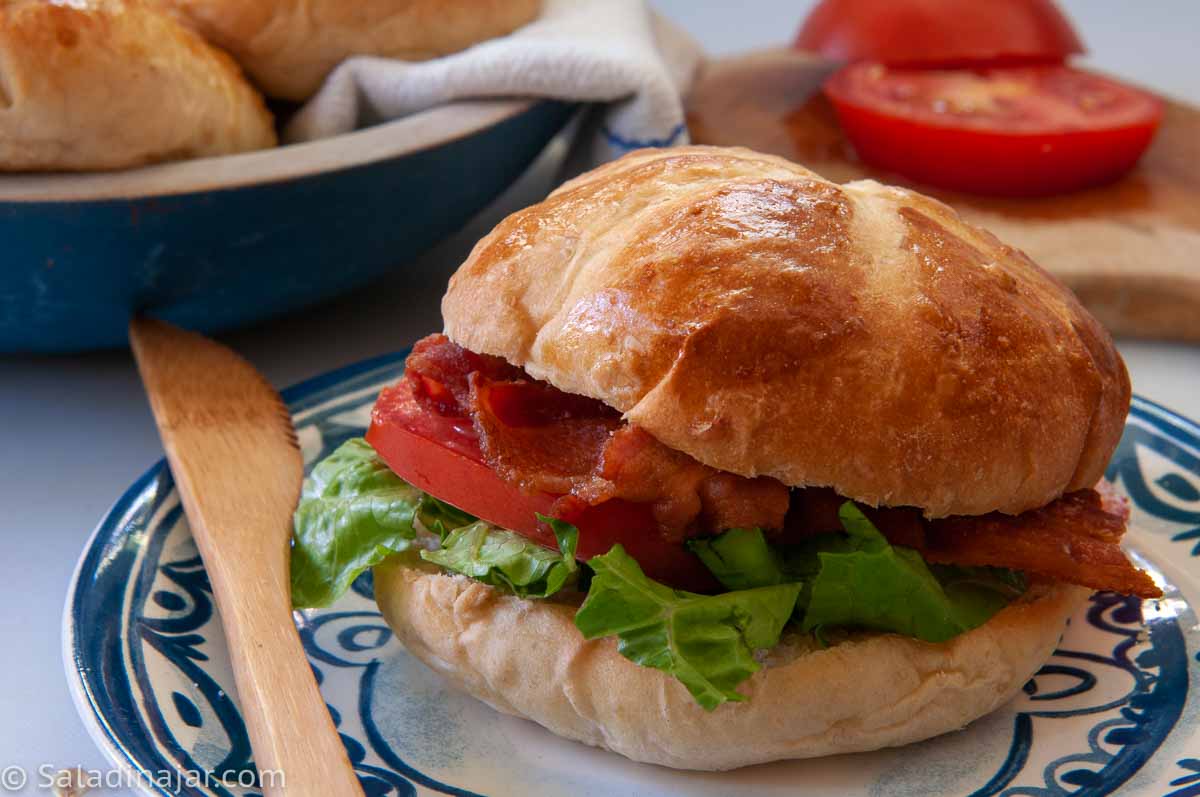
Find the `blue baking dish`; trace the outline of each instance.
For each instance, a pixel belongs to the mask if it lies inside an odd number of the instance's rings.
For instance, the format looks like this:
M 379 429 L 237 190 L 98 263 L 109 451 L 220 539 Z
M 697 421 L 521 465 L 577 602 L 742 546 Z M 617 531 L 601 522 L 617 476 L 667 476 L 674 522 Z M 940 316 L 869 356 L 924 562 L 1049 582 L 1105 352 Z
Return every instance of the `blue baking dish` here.
M 556 101 L 487 101 L 455 104 L 327 140 L 240 155 L 161 165 L 117 173 L 81 175 L 10 175 L 0 177 L 0 352 L 66 352 L 124 345 L 128 320 L 133 312 L 146 312 L 192 329 L 214 332 L 283 313 L 351 289 L 392 267 L 402 265 L 461 226 L 509 185 L 567 122 L 576 106 Z

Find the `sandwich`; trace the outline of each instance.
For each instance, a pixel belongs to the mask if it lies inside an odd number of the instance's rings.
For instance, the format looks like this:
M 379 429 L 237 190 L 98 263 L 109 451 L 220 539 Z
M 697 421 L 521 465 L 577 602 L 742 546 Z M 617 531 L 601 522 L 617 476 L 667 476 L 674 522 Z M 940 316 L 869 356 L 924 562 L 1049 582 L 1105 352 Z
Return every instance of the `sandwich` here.
M 379 395 L 365 439 L 350 439 L 312 470 L 295 517 L 292 588 L 297 607 L 328 606 L 370 567 L 380 611 L 410 653 L 495 709 L 533 720 L 557 734 L 643 761 L 677 768 L 709 770 L 902 745 L 960 728 L 1009 701 L 1051 655 L 1071 614 L 1097 589 L 1155 598 L 1161 589 L 1120 547 L 1129 509 L 1101 478 L 1122 432 L 1130 398 L 1129 376 L 1109 336 L 1065 287 L 1026 257 L 922 194 L 867 181 L 838 185 L 783 159 L 740 149 L 685 147 L 638 151 L 566 183 L 543 202 L 510 216 L 478 244 L 451 280 L 442 305 L 445 330 L 414 345 L 402 378 Z

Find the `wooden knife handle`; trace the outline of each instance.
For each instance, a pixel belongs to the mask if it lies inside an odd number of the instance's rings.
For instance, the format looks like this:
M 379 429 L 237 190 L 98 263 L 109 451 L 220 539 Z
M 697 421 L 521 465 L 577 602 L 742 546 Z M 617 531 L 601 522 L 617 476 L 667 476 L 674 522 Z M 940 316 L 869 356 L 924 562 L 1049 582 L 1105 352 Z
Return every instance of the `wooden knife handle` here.
M 212 567 L 208 567 L 229 644 L 241 652 L 233 660 L 236 683 L 264 794 L 294 797 L 338 797 L 363 794 L 318 687 L 290 615 L 287 587 L 266 579 L 255 581 L 234 573 L 217 574 Z M 229 588 L 252 592 L 234 601 L 222 600 L 222 593 Z
M 268 484 L 248 496 L 228 479 L 233 477 L 220 467 L 231 457 L 240 456 L 261 472 L 280 474 L 280 463 L 271 463 L 266 439 L 258 440 L 253 430 L 242 430 L 241 439 L 253 452 L 224 451 L 208 460 L 196 454 L 203 448 L 187 427 L 162 428 L 169 462 L 216 600 L 228 644 L 242 710 L 265 794 L 269 797 L 357 797 L 363 793 L 316 682 L 293 621 L 290 600 L 289 550 L 291 511 L 294 500 L 272 500 Z M 216 432 L 211 426 L 198 432 L 211 450 Z M 203 489 L 203 500 L 199 502 L 197 489 Z
M 248 362 L 217 342 L 158 321 L 137 318 L 130 326 L 131 342 L 174 477 L 221 616 L 242 708 L 264 794 L 274 797 L 361 797 L 361 787 L 317 685 L 293 621 L 290 602 L 290 545 L 291 519 L 300 491 L 304 468 L 289 415 L 279 396 Z

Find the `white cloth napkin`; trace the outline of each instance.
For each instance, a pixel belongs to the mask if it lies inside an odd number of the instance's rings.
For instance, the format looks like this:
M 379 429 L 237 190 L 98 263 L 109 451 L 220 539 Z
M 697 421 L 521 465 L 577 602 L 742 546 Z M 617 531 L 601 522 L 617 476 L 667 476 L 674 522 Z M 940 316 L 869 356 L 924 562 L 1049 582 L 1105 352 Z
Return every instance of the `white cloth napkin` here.
M 690 37 L 652 12 L 643 0 L 547 0 L 541 17 L 510 35 L 484 42 L 459 53 L 430 61 L 413 63 L 371 56 L 350 57 L 333 71 L 319 92 L 298 111 L 286 128 L 285 139 L 294 142 L 322 138 L 353 130 L 362 123 L 396 119 L 458 99 L 537 97 L 608 103 L 590 146 L 592 162 L 601 163 L 643 146 L 667 146 L 689 142 L 682 100 L 700 60 L 700 48 Z

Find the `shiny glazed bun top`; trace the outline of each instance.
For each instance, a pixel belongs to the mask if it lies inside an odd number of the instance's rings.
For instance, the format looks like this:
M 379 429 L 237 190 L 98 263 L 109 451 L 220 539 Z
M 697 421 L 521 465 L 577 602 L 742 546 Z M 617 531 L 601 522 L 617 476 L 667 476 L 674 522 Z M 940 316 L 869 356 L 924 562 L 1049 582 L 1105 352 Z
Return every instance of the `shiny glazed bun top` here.
M 1017 250 L 961 220 L 951 208 L 919 194 L 865 180 L 840 186 L 786 160 L 741 149 L 688 147 L 636 152 L 566 183 L 543 202 L 510 216 L 478 244 L 452 280 L 442 305 L 447 335 L 469 350 L 500 356 L 563 390 L 604 400 L 666 444 L 712 467 L 748 476 L 768 475 L 794 486 L 827 486 L 868 505 L 919 506 L 930 517 L 1022 512 L 1097 482 L 1120 437 L 1131 393 L 1127 372 L 1107 333 L 1064 286 Z

